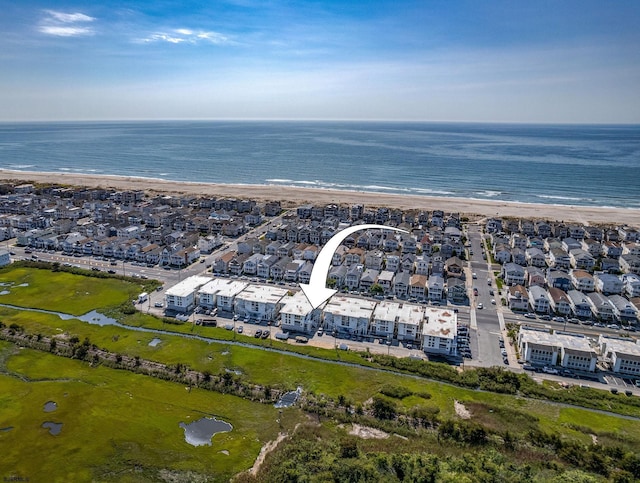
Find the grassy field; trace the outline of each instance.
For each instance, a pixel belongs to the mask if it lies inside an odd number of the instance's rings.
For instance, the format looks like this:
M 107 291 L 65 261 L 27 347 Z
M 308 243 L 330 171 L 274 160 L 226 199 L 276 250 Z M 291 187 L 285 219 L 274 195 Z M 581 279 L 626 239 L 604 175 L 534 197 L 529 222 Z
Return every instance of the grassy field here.
M 115 279 L 86 277 L 63 272 L 56 272 L 27 268 L 16 268 L 8 267 L 0 270 L 0 281 L 5 284 L 2 288 L 10 293 L 0 296 L 0 303 L 26 307 L 43 309 L 77 315 L 82 315 L 94 309 L 119 305 L 128 300 L 134 299 L 140 291 L 140 286 L 130 283 Z
M 0 447 L 4 448 L 0 464 L 0 476 L 20 475 L 35 481 L 156 481 L 162 469 L 183 481 L 195 481 L 197 474 L 205 474 L 219 481 L 227 481 L 230 476 L 250 467 L 257 456 L 262 445 L 276 436 L 278 431 L 278 411 L 271 406 L 248 402 L 240 398 L 196 389 L 189 392 L 181 385 L 103 367 L 91 368 L 88 364 L 26 349 L 7 354 L 12 348 L 4 342 L 0 350 L 4 355 L 5 370 L 14 375 L 0 374 L 0 428 L 12 426 L 13 430 L 0 433 Z M 206 415 L 212 415 L 231 423 L 233 431 L 214 436 L 212 446 L 193 447 L 184 441 L 184 433 L 178 424 L 197 420 Z M 283 415 L 283 424 L 290 429 L 300 418 L 300 412 L 292 408 Z M 46 421 L 64 422 L 61 434 L 53 437 L 41 424 Z M 58 403 L 58 410 L 46 414 L 42 407 L 49 400 Z M 36 463 L 32 455 L 38 455 Z
M 108 480 L 127 478 L 140 481 L 126 470 L 138 464 L 144 477 L 153 479 L 157 467 L 219 475 L 222 479 L 250 465 L 264 442 L 277 434 L 276 409 L 236 398 L 197 390 L 187 393 L 182 386 L 107 368 L 91 368 L 86 364 L 28 350 L 16 351 L 11 344 L 0 343 L 0 367 L 5 357 L 6 370 L 27 377 L 30 381 L 4 375 L 0 377 L 0 427 L 15 426 L 13 431 L 0 433 L 0 445 L 10 448 L 8 460 L 0 460 L 0 475 L 9 471 L 24 473 L 29 466 L 29 451 L 41 451 L 53 455 L 41 474 L 61 475 L 59 481 L 89 477 Z M 358 367 L 340 365 L 221 342 L 209 343 L 173 335 L 158 335 L 110 326 L 91 325 L 75 319 L 63 320 L 54 315 L 0 308 L 0 320 L 7 325 L 16 323 L 32 334 L 77 336 L 107 350 L 171 364 L 184 363 L 197 370 L 218 373 L 227 369 L 237 371 L 249 382 L 288 389 L 300 386 L 306 391 L 336 399 L 341 396 L 354 405 L 366 403 L 388 385 L 404 387 L 413 394 L 394 401 L 403 410 L 409 412 L 416 406 L 437 408 L 442 419 L 455 418 L 454 400 L 462 402 L 471 413 L 472 419 L 495 431 L 509 430 L 524 437 L 530 429 L 539 429 L 590 445 L 592 438 L 630 448 L 640 447 L 640 421 L 547 402 L 461 388 L 418 378 Z M 131 298 L 139 290 L 134 284 L 116 280 L 101 280 L 40 270 L 3 270 L 2 281 L 16 285 L 28 283 L 29 297 L 15 289 L 1 301 L 12 304 L 44 308 L 78 314 L 97 308 L 112 307 Z M 178 423 L 195 420 L 199 414 L 216 414 L 239 430 L 216 436 L 213 448 L 193 448 L 184 442 Z M 232 333 L 223 329 L 168 325 L 153 317 L 138 313 L 126 318 L 127 324 L 219 337 L 233 337 Z M 316 351 L 324 357 L 361 362 L 361 357 L 355 354 L 297 346 L 298 351 Z M 51 437 L 40 425 L 51 418 L 65 422 L 62 435 Z M 84 286 L 84 295 L 64 302 L 62 298 L 48 295 L 53 283 L 59 292 L 71 293 Z M 46 400 L 58 401 L 59 409 L 50 415 L 41 411 Z M 285 419 L 287 425 L 300 419 L 300 412 L 290 410 Z M 69 468 L 57 469 L 55 461 L 70 460 Z M 163 341 L 154 348 L 147 345 L 155 336 Z M 229 450 L 229 457 L 217 452 L 222 449 Z M 237 340 L 254 340 L 237 335 Z M 274 347 L 287 347 L 275 341 Z

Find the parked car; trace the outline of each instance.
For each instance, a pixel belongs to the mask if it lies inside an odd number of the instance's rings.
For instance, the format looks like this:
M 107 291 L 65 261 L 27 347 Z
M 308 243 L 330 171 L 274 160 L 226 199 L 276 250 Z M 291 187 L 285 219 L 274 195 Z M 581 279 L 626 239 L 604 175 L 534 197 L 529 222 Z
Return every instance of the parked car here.
M 525 318 L 534 319 L 536 318 L 536 315 L 533 313 L 525 313 L 524 316 Z
M 477 306 L 477 309 L 483 309 L 483 303 L 479 303 Z
M 242 325 L 237 328 L 237 333 L 241 334 L 242 332 L 243 334 L 243 327 Z
M 255 338 L 260 338 L 262 334 L 262 329 L 261 331 L 260 329 L 256 331 L 254 335 Z

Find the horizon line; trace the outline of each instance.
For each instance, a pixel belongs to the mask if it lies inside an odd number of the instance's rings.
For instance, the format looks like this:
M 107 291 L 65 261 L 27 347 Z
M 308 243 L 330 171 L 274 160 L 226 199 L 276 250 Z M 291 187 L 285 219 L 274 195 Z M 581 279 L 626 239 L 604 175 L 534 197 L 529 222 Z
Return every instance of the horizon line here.
M 517 125 L 592 126 L 639 126 L 640 122 L 603 122 L 591 121 L 587 122 L 569 121 L 513 121 L 469 120 L 387 119 L 383 118 L 369 119 L 347 118 L 266 118 L 258 117 L 254 118 L 133 118 L 75 119 L 32 119 L 0 120 L 0 124 L 24 124 L 35 123 L 39 124 L 50 123 L 109 123 L 140 122 L 320 122 L 373 123 L 404 123 L 427 124 L 486 124 Z

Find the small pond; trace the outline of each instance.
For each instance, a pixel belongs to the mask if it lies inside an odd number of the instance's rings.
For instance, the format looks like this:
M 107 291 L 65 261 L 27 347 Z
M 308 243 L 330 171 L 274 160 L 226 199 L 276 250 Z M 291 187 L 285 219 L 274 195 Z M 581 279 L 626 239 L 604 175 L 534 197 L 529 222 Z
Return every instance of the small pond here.
M 276 402 L 275 407 L 278 408 L 291 407 L 297 400 L 302 392 L 302 388 L 298 387 L 295 391 L 291 391 L 286 393 Z
M 60 434 L 63 424 L 64 423 L 59 423 L 48 421 L 47 421 L 42 424 L 43 429 L 44 428 L 48 428 L 50 434 L 56 436 Z
M 185 435 L 185 441 L 193 446 L 212 445 L 211 439 L 216 434 L 230 431 L 233 429 L 232 425 L 224 421 L 218 420 L 215 418 L 204 417 L 197 421 L 187 424 L 181 422 L 179 426 L 184 429 Z
M 162 342 L 162 340 L 158 338 L 153 338 L 148 344 L 148 346 L 155 347 L 160 343 Z
M 106 316 L 94 310 L 76 318 L 82 321 L 97 325 L 103 326 L 108 325 L 114 325 L 118 322 L 114 319 Z
M 57 403 L 53 401 L 49 401 L 45 403 L 44 408 L 44 412 L 52 412 L 56 410 L 57 408 Z
M 9 427 L 0 428 L 0 432 L 8 432 L 14 429 L 13 426 L 7 426 Z

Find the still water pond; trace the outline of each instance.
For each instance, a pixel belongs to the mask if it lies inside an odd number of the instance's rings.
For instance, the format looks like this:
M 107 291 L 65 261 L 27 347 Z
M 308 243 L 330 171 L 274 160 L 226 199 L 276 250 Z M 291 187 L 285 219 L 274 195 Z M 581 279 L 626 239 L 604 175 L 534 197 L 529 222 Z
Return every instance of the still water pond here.
M 52 412 L 56 410 L 57 408 L 57 403 L 53 401 L 49 401 L 45 403 L 44 408 L 44 412 Z
M 179 426 L 184 429 L 185 435 L 185 441 L 193 446 L 212 445 L 211 439 L 216 434 L 225 432 L 229 432 L 233 429 L 232 425 L 224 421 L 218 420 L 215 418 L 204 417 L 197 421 L 187 424 L 181 422 Z
M 48 421 L 42 424 L 43 429 L 44 428 L 48 428 L 50 434 L 56 436 L 60 434 L 63 424 L 64 423 L 59 423 Z

